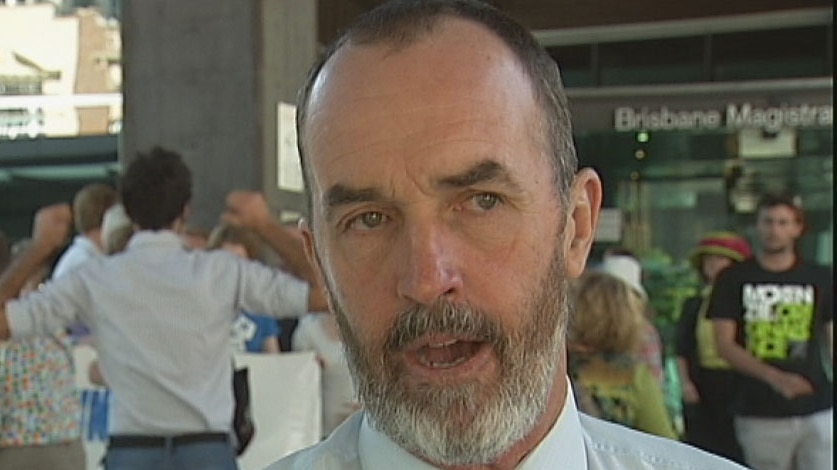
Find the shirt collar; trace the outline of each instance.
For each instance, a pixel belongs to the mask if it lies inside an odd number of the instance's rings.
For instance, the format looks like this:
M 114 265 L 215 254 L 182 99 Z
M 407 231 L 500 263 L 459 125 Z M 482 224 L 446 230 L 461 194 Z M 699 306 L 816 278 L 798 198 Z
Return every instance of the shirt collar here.
M 568 379 L 567 392 L 563 408 L 556 422 L 544 438 L 515 469 L 520 470 L 534 470 L 554 467 L 559 461 L 562 468 L 577 470 L 587 470 L 586 454 L 583 433 L 571 386 Z M 359 437 L 359 451 L 362 468 L 372 469 L 387 468 L 397 468 L 405 470 L 437 470 L 437 468 L 421 460 L 400 447 L 388 437 L 371 426 L 368 415 L 364 414 Z
M 174 232 L 170 230 L 161 230 L 157 231 L 143 230 L 132 235 L 127 245 L 127 249 L 154 247 L 172 248 L 183 249 L 184 245 L 182 239 Z

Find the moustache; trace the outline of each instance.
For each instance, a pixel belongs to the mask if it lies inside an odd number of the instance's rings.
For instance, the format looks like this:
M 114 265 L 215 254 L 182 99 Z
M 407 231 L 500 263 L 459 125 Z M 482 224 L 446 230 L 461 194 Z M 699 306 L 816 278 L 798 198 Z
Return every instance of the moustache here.
M 387 351 L 400 351 L 413 342 L 424 336 L 436 334 L 458 336 L 467 338 L 471 341 L 488 343 L 498 345 L 504 338 L 502 327 L 484 312 L 467 305 L 454 303 L 443 300 L 430 305 L 414 305 L 400 312 L 397 316 L 388 334 L 384 346 Z

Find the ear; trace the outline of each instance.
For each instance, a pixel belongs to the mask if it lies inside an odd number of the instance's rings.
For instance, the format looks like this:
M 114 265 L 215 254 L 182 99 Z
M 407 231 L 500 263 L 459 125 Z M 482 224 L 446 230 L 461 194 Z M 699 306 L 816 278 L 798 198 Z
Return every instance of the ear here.
M 303 238 L 304 248 L 305 254 L 309 263 L 313 268 L 316 279 L 319 286 L 325 293 L 328 288 L 328 285 L 325 281 L 324 271 L 319 257 L 316 251 L 316 246 L 312 229 L 305 218 L 299 220 L 298 224 L 298 228 Z M 329 295 L 325 298 L 330 301 Z
M 805 222 L 799 219 L 796 219 L 796 227 L 794 239 L 799 239 L 803 235 L 807 233 L 807 229 L 808 227 Z
M 593 169 L 583 168 L 575 176 L 570 192 L 569 204 L 565 229 L 564 249 L 567 277 L 575 278 L 581 275 L 584 270 L 595 235 L 602 198 L 602 185 L 599 177 Z

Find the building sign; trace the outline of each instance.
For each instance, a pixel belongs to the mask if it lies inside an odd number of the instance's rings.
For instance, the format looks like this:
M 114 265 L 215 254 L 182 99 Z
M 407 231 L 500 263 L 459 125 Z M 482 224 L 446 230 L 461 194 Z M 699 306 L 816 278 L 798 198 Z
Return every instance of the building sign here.
M 719 129 L 760 129 L 770 132 L 777 132 L 782 129 L 819 126 L 824 127 L 833 126 L 833 105 L 814 105 L 804 104 L 793 106 L 756 107 L 749 103 L 736 104 L 730 102 L 724 110 L 713 109 L 695 110 L 672 110 L 665 106 L 655 109 L 644 107 L 640 108 L 624 107 L 616 108 L 614 112 L 614 128 L 618 131 L 637 131 Z

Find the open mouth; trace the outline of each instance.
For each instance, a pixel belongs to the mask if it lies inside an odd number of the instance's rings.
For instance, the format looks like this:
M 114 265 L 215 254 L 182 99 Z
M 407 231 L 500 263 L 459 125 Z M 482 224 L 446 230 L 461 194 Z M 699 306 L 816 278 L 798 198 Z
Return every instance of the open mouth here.
M 409 375 L 420 381 L 435 382 L 439 380 L 448 381 L 469 380 L 476 376 L 480 376 L 486 372 L 485 367 L 492 367 L 493 343 L 474 338 L 449 335 L 439 336 L 425 337 L 414 342 L 403 351 Z
M 418 362 L 427 367 L 438 369 L 452 368 L 464 363 L 476 355 L 480 348 L 484 343 L 472 341 L 462 341 L 454 339 L 450 339 L 443 342 L 432 342 L 415 350 L 415 356 Z

